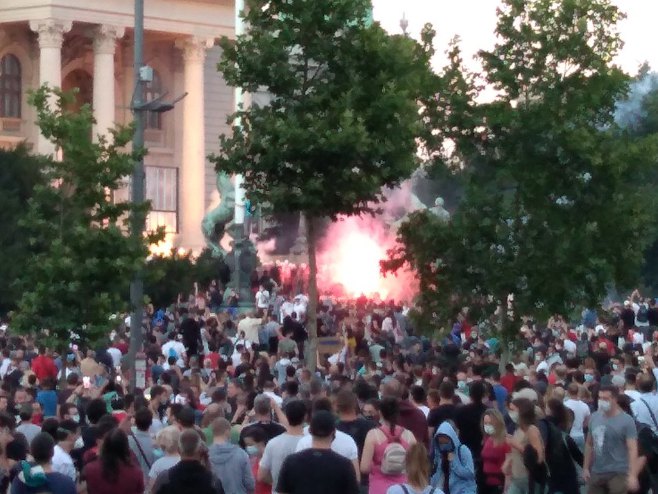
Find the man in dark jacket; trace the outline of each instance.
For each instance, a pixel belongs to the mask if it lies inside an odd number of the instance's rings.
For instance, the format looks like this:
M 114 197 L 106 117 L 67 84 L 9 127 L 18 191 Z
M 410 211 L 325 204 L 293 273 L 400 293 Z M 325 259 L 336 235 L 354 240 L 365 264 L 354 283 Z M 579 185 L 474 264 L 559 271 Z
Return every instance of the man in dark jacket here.
M 181 309 L 182 321 L 179 328 L 183 338 L 183 343 L 187 351 L 188 357 L 198 355 L 199 351 L 199 344 L 201 339 L 200 324 L 192 314 L 188 313 L 187 309 Z
M 210 472 L 201 462 L 202 453 L 205 449 L 198 433 L 193 430 L 189 429 L 182 432 L 179 439 L 179 448 L 181 459 L 179 463 L 168 470 L 161 473 L 157 478 L 152 490 L 152 494 L 177 494 L 183 492 L 191 492 L 195 494 L 226 494 L 219 479 Z

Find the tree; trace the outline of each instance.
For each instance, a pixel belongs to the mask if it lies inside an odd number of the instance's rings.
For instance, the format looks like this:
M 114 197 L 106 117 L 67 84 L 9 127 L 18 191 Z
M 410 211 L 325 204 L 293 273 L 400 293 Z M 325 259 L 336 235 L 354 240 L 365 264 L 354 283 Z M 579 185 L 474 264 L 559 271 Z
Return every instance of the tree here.
M 253 106 L 238 111 L 231 117 L 232 135 L 221 137 L 221 153 L 213 158 L 218 170 L 244 174 L 244 184 L 253 202 L 270 204 L 273 211 L 283 213 L 298 212 L 305 215 L 309 250 L 309 299 L 308 322 L 310 367 L 315 365 L 316 334 L 317 270 L 315 251 L 317 220 L 324 217 L 335 219 L 340 215 L 356 215 L 370 212 L 383 200 L 382 187 L 394 187 L 417 167 L 416 142 L 423 129 L 418 102 L 424 95 L 429 81 L 432 32 L 426 28 L 422 45 L 407 37 L 389 35 L 378 25 L 368 21 L 371 6 L 369 0 L 325 0 L 321 2 L 298 0 L 248 0 L 243 16 L 249 30 L 233 43 L 226 39 L 222 40 L 223 55 L 219 67 L 229 85 L 251 92 L 266 89 L 272 96 L 269 106 Z
M 483 84 L 496 91 L 493 101 L 482 103 L 465 95 L 478 93 L 471 76 L 462 69 L 458 80 L 469 82 L 457 96 L 466 116 L 451 127 L 445 123 L 452 114 L 437 110 L 430 116 L 439 139 L 449 138 L 452 146 L 439 147 L 443 141 L 435 142 L 434 156 L 438 165 L 459 176 L 464 188 L 463 198 L 447 224 L 427 213 L 414 214 L 399 232 L 400 247 L 393 251 L 384 268 L 394 270 L 407 263 L 416 269 L 421 282 L 420 304 L 421 318 L 426 324 L 445 324 L 464 305 L 488 317 L 498 308 L 497 324 L 509 340 L 517 332 L 520 315 L 541 317 L 553 313 L 569 314 L 578 304 L 592 306 L 600 301 L 611 282 L 623 287 L 635 283 L 651 225 L 651 195 L 642 181 L 656 157 L 656 140 L 635 137 L 617 127 L 614 120 L 615 103 L 627 93 L 629 77 L 611 63 L 622 44 L 615 25 L 623 16 L 609 0 L 505 0 L 498 13 L 497 44 L 493 50 L 480 52 Z M 455 73 L 460 57 L 456 58 L 447 72 Z
M 27 240 L 34 252 L 20 279 L 22 294 L 12 326 L 27 333 L 47 329 L 47 341 L 64 349 L 72 339 L 71 331 L 85 341 L 94 341 L 105 335 L 111 327 L 109 316 L 125 307 L 124 296 L 125 283 L 145 260 L 150 242 L 159 240 L 161 235 L 148 235 L 137 243 L 127 234 L 129 214 L 139 208 L 146 210 L 148 204 L 139 205 L 112 201 L 112 195 L 120 186 L 122 178 L 130 174 L 137 156 L 123 150 L 132 140 L 132 128 L 120 127 L 112 131 L 111 140 L 99 135 L 98 143 L 91 140 L 93 117 L 88 104 L 75 113 L 66 109 L 75 95 L 43 87 L 30 95 L 30 102 L 37 109 L 38 124 L 43 135 L 55 143 L 62 156 L 61 161 L 53 161 L 44 170 L 45 182 L 35 188 L 22 223 L 28 236 Z
M 21 145 L 12 150 L 0 150 L 0 191 L 0 252 L 2 256 L 0 263 L 0 279 L 4 280 L 0 286 L 0 313 L 5 313 L 15 309 L 20 295 L 17 282 L 28 264 L 31 251 L 24 231 L 18 221 L 24 216 L 29 201 L 36 186 L 45 184 L 42 171 L 48 162 L 45 158 L 28 154 L 27 146 Z

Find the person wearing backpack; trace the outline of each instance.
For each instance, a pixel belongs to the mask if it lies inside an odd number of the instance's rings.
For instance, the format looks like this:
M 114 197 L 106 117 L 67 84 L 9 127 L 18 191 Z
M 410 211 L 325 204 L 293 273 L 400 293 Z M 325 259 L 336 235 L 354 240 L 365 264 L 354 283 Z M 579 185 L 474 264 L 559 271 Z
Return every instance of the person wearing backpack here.
M 445 494 L 441 490 L 430 485 L 428 481 L 431 470 L 431 465 L 428 458 L 428 452 L 425 446 L 420 443 L 416 443 L 411 446 L 407 452 L 405 462 L 406 466 L 407 482 L 402 484 L 397 484 L 390 487 L 385 494 Z
M 25 461 L 20 463 L 20 472 L 14 479 L 11 486 L 10 494 L 77 494 L 75 482 L 63 474 L 53 471 L 51 462 L 54 452 L 55 443 L 53 437 L 43 432 L 36 435 L 31 444 L 31 453 L 36 464 L 31 464 Z
M 468 447 L 460 442 L 456 431 L 450 421 L 445 421 L 439 427 L 435 435 L 432 445 L 432 453 L 434 472 L 431 478 L 431 485 L 440 489 L 446 494 L 472 494 L 477 492 L 475 468 L 472 454 Z
M 406 452 L 412 444 L 417 442 L 412 432 L 398 425 L 399 408 L 397 399 L 392 397 L 382 399 L 380 411 L 382 419 L 382 426 L 369 431 L 366 437 L 360 465 L 362 474 L 369 474 L 369 494 L 381 494 L 386 492 L 389 487 L 407 482 L 407 477 L 405 471 Z

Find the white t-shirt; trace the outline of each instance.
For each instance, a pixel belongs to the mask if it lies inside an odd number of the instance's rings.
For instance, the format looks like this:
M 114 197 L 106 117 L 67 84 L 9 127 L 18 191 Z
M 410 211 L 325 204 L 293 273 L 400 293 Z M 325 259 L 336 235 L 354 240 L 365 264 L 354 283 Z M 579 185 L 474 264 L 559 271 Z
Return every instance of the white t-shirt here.
M 177 341 L 173 340 L 170 340 L 162 346 L 162 354 L 168 361 L 170 350 L 173 349 L 177 356 L 177 365 L 180 367 L 184 367 L 184 361 L 182 357 L 185 353 L 185 348 L 182 342 Z
M 358 449 L 356 443 L 352 437 L 340 431 L 336 430 L 336 436 L 331 446 L 332 451 L 341 455 L 351 461 L 358 459 Z M 299 452 L 312 447 L 312 437 L 308 432 L 308 427 L 303 430 L 305 434 L 298 442 L 295 452 Z
M 180 456 L 176 455 L 177 456 L 165 456 L 158 459 L 153 463 L 149 472 L 149 479 L 155 480 L 158 476 L 161 473 L 168 470 L 180 462 Z
M 292 435 L 286 432 L 274 438 L 268 442 L 260 462 L 260 467 L 269 470 L 273 481 L 271 486 L 276 487 L 283 462 L 287 457 L 296 452 L 296 447 L 303 436 L 298 436 Z M 273 487 L 272 494 L 277 494 L 277 492 Z
M 266 290 L 259 290 L 256 294 L 255 298 L 257 307 L 260 309 L 267 309 L 269 306 L 269 301 L 270 295 L 268 291 Z
M 635 401 L 640 399 L 641 398 L 641 394 L 639 391 L 635 390 L 625 390 L 624 393 L 625 394 Z
M 568 339 L 565 339 L 563 344 L 565 351 L 569 354 L 576 354 L 577 350 L 577 346 L 576 343 Z
M 584 437 L 584 433 L 583 429 L 585 420 L 590 416 L 591 412 L 587 404 L 579 400 L 567 399 L 564 403 L 565 406 L 573 411 L 574 419 L 570 433 L 571 437 L 578 438 Z
M 113 365 L 115 368 L 121 365 L 121 359 L 122 355 L 121 351 L 117 348 L 113 347 L 111 347 L 107 349 L 107 353 L 111 356 L 113 361 Z
M 58 445 L 54 446 L 54 454 L 52 458 L 52 467 L 53 471 L 58 472 L 65 475 L 75 482 L 77 479 L 77 473 L 71 456 Z
M 270 391 L 264 391 L 263 394 L 264 395 L 272 399 L 276 402 L 279 407 L 282 405 L 283 401 L 281 397 Z
M 416 405 L 417 408 L 421 410 L 424 414 L 426 418 L 428 417 L 429 413 L 430 410 L 428 406 L 422 405 Z

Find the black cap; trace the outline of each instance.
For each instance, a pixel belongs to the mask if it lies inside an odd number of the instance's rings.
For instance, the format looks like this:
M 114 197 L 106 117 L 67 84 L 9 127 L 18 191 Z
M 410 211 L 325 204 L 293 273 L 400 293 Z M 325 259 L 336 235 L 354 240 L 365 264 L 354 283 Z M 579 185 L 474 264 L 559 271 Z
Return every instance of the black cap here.
M 331 436 L 335 431 L 335 418 L 332 413 L 328 411 L 320 410 L 313 414 L 310 426 L 310 432 L 312 436 L 323 438 Z

